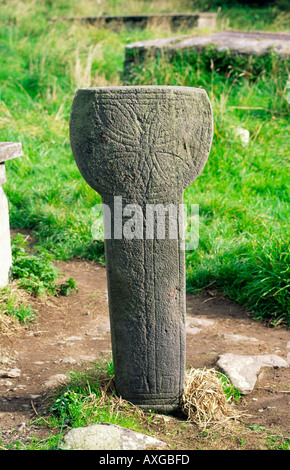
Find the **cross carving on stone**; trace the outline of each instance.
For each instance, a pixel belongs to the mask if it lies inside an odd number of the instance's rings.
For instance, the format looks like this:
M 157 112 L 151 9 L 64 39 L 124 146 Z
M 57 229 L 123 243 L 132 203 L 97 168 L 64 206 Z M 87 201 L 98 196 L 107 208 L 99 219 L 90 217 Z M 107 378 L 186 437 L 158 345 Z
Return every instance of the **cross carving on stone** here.
M 185 257 L 183 243 L 183 222 L 181 210 L 184 190 L 196 179 L 203 169 L 210 151 L 213 129 L 212 111 L 206 92 L 201 89 L 186 87 L 156 86 L 138 86 L 134 87 L 105 87 L 81 89 L 77 91 L 72 108 L 70 122 L 70 136 L 73 153 L 79 169 L 87 183 L 101 195 L 103 204 L 109 207 L 112 218 L 104 217 L 104 230 L 112 235 L 105 240 L 105 247 L 112 346 L 116 391 L 123 398 L 141 407 L 164 411 L 169 411 L 178 408 L 184 388 L 185 368 Z M 109 226 L 112 219 L 116 221 L 116 200 L 121 206 L 121 213 L 124 220 L 131 210 L 139 209 L 139 221 L 144 228 L 141 236 L 125 237 L 123 233 Z M 166 219 L 165 236 L 158 237 L 156 210 L 148 233 L 148 207 L 173 207 L 177 209 Z M 173 237 L 169 235 L 171 223 L 178 225 L 177 236 Z

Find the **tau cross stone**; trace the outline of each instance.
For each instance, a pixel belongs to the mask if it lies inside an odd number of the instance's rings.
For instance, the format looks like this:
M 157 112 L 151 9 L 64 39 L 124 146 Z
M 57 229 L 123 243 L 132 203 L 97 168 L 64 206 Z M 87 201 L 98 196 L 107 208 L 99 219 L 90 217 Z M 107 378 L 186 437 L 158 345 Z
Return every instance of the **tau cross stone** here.
M 139 407 L 161 411 L 170 411 L 179 407 L 184 388 L 185 372 L 185 256 L 183 240 L 183 212 L 180 208 L 183 202 L 183 192 L 201 173 L 208 157 L 212 141 L 213 125 L 211 106 L 205 90 L 187 87 L 161 86 L 127 86 L 78 89 L 74 99 L 70 119 L 70 136 L 73 153 L 79 169 L 87 183 L 101 195 L 103 206 L 109 209 L 104 216 L 105 249 L 112 347 L 116 393 Z

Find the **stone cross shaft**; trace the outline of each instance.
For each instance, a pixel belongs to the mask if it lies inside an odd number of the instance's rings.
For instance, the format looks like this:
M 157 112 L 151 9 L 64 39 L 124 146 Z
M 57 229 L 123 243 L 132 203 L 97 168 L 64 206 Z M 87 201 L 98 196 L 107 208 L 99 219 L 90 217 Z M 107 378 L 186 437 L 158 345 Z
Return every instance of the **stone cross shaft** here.
M 211 106 L 205 90 L 185 87 L 149 86 L 130 87 L 107 87 L 79 89 L 74 97 L 70 121 L 70 136 L 73 153 L 80 171 L 87 183 L 101 195 L 103 204 L 110 209 L 104 217 L 105 247 L 112 346 L 116 390 L 119 395 L 138 406 L 163 411 L 168 411 L 178 408 L 184 388 L 185 368 L 185 258 L 183 241 L 183 223 L 181 206 L 185 188 L 194 181 L 203 169 L 211 147 L 213 127 Z M 166 219 L 163 232 L 158 230 L 158 209 L 174 208 Z M 134 214 L 135 230 L 125 236 L 125 227 L 128 222 L 128 216 Z M 113 223 L 122 213 L 123 231 Z M 178 227 L 175 236 L 169 231 L 172 226 Z

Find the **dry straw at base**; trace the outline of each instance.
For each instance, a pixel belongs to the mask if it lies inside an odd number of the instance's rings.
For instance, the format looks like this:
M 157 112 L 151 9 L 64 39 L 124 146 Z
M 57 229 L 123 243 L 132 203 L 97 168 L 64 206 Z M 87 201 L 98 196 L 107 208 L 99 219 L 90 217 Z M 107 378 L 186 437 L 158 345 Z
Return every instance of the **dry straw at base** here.
M 184 393 L 182 399 L 182 410 L 187 417 L 188 421 L 192 422 L 205 429 L 214 425 L 223 425 L 233 419 L 239 418 L 237 412 L 227 398 L 223 389 L 222 382 L 216 369 L 196 369 L 192 368 L 186 373 Z

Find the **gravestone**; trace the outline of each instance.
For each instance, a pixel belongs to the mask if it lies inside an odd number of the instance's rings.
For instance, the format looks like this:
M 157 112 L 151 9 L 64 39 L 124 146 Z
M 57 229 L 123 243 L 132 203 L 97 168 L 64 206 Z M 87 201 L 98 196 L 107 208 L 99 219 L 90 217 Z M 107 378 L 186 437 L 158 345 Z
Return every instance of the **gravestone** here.
M 8 202 L 2 186 L 6 181 L 5 162 L 12 159 L 22 156 L 22 148 L 21 143 L 4 142 L 0 142 L 0 288 L 5 286 L 9 283 L 12 264 L 10 233 L 9 217 Z
M 183 192 L 200 174 L 207 160 L 212 141 L 213 125 L 211 105 L 204 90 L 187 87 L 153 86 L 107 87 L 79 89 L 73 101 L 70 122 L 70 136 L 73 153 L 80 171 L 87 183 L 101 195 L 104 208 L 105 247 L 112 346 L 116 390 L 119 395 L 138 406 L 163 411 L 168 411 L 178 408 L 183 391 L 185 371 L 185 258 L 183 238 Z M 179 230 L 171 231 L 174 226 Z
M 290 33 L 277 33 L 254 31 L 256 32 L 234 31 L 222 31 L 216 33 L 201 35 L 184 36 L 140 41 L 128 44 L 125 48 L 124 75 L 125 80 L 129 79 L 131 72 L 133 72 L 136 64 L 142 64 L 147 57 L 151 60 L 158 56 L 167 57 L 172 57 L 177 53 L 182 53 L 185 57 L 192 52 L 203 54 L 207 49 L 211 47 L 217 52 L 219 57 L 223 56 L 223 64 L 233 65 L 233 57 L 265 56 L 274 53 L 282 60 L 289 61 L 290 51 Z M 203 56 L 203 61 L 207 59 Z M 285 67 L 288 67 L 286 62 Z
M 105 15 L 81 17 L 69 17 L 51 18 L 50 21 L 70 21 L 93 25 L 99 28 L 108 28 L 117 31 L 125 27 L 130 29 L 134 28 L 138 28 L 142 29 L 152 27 L 159 27 L 161 26 L 169 28 L 173 30 L 195 28 L 213 30 L 217 28 L 217 13 L 213 12 L 194 12 L 192 13 L 171 13 L 149 14 L 123 15 Z

